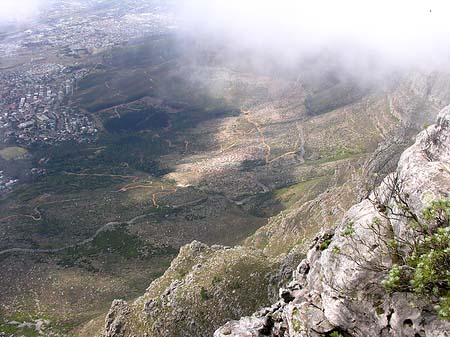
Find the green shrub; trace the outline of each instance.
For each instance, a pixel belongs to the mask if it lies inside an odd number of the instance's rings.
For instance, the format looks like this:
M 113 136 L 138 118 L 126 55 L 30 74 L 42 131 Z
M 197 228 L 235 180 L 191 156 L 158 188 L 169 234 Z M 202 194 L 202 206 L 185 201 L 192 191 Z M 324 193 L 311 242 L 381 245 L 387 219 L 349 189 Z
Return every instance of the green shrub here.
M 341 233 L 342 236 L 347 237 L 353 236 L 355 234 L 355 230 L 352 221 L 351 221 L 347 223 L 344 229 Z
M 421 228 L 423 237 L 413 248 L 411 253 L 405 257 L 406 264 L 403 266 L 393 265 L 388 272 L 388 276 L 382 283 L 385 288 L 390 292 L 405 290 L 413 291 L 419 294 L 436 298 L 439 303 L 436 307 L 437 314 L 442 318 L 450 321 L 450 229 L 449 225 L 450 213 L 450 199 L 443 199 L 432 202 L 431 206 L 424 210 L 422 216 L 428 222 L 424 224 L 420 223 L 412 228 Z M 433 232 L 429 234 L 429 228 L 434 228 Z
M 210 297 L 207 291 L 204 287 L 201 287 L 200 294 L 201 299 L 204 301 L 206 301 L 210 299 Z
M 320 251 L 323 251 L 327 249 L 332 241 L 331 239 L 326 239 L 321 243 L 320 243 L 319 247 Z
M 432 202 L 431 206 L 425 209 L 422 213 L 423 218 L 428 221 L 439 227 L 448 227 L 450 224 L 450 198 L 443 198 L 445 199 L 436 200 Z
M 450 321 L 450 291 L 447 291 L 447 295 L 444 297 L 440 298 L 439 303 L 435 308 L 440 318 Z
M 450 289 L 450 227 L 436 229 L 436 233 L 426 238 L 419 246 L 416 252 L 413 253 L 407 264 L 415 269 L 414 276 L 411 283 L 415 291 L 423 293 L 432 292 L 436 295 L 440 295 L 440 290 Z
M 332 251 L 332 253 L 337 255 L 341 253 L 341 251 L 340 247 L 337 246 L 333 246 Z
M 400 286 L 401 280 L 401 270 L 398 265 L 393 265 L 389 271 L 388 278 L 384 280 L 383 279 L 382 284 L 388 291 L 392 292 L 398 290 Z

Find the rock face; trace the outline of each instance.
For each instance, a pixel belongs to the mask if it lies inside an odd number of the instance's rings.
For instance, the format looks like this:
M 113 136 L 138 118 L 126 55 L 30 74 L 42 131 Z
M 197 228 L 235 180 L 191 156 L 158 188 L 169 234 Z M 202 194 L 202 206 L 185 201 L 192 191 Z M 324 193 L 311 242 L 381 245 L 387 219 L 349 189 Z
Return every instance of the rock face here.
M 332 336 L 355 337 L 389 336 L 440 337 L 450 336 L 450 323 L 439 318 L 433 308 L 433 303 L 410 292 L 387 293 L 380 283 L 386 276 L 386 270 L 395 263 L 392 256 L 386 253 L 383 243 L 393 235 L 398 239 L 409 241 L 415 234 L 402 217 L 390 218 L 391 232 L 383 230 L 376 234 L 369 224 L 388 221 L 383 212 L 373 200 L 379 197 L 386 204 L 393 203 L 391 188 L 392 181 L 401 182 L 400 195 L 407 202 L 411 212 L 420 219 L 423 210 L 434 200 L 450 196 L 450 107 L 446 107 L 439 115 L 437 124 L 426 129 L 417 138 L 415 144 L 406 150 L 400 158 L 396 172 L 387 176 L 371 196 L 347 211 L 341 223 L 335 230 L 323 232 L 317 236 L 306 257 L 293 273 L 293 279 L 286 288 L 280 290 L 280 300 L 275 304 L 256 313 L 252 316 L 229 322 L 215 332 L 214 337 L 246 336 L 251 337 L 263 336 L 306 337 Z
M 392 258 L 384 254 L 380 241 L 367 226 L 376 219 L 383 219 L 382 211 L 372 202 L 375 196 L 389 202 L 389 184 L 395 176 L 402 181 L 402 196 L 407 199 L 413 213 L 420 216 L 421 212 L 432 200 L 448 196 L 450 184 L 449 169 L 449 132 L 450 107 L 440 113 L 438 124 L 420 134 L 414 146 L 403 153 L 395 173 L 382 180 L 386 173 L 396 168 L 398 155 L 406 146 L 408 135 L 399 135 L 377 150 L 371 160 L 367 161 L 362 171 L 372 173 L 380 187 L 367 199 L 345 212 L 361 195 L 358 190 L 360 167 L 345 164 L 339 165 L 326 191 L 307 200 L 298 200 L 287 213 L 282 212 L 244 242 L 244 247 L 233 248 L 217 246 L 209 247 L 198 242 L 185 246 L 164 275 L 150 285 L 145 294 L 132 303 L 114 301 L 101 333 L 105 337 L 145 336 L 160 337 L 196 337 L 211 336 L 217 327 L 226 324 L 215 332 L 215 337 L 230 336 L 328 336 L 357 337 L 385 336 L 444 337 L 450 328 L 449 324 L 437 318 L 432 304 L 407 292 L 387 294 L 380 282 L 387 276 L 372 266 L 383 266 L 386 271 L 393 263 Z M 392 222 L 395 235 L 405 241 L 413 234 L 402 219 Z M 333 228 L 345 213 L 338 228 L 321 232 L 309 248 L 300 240 L 314 237 L 318 227 Z M 248 317 L 235 321 L 229 321 L 247 315 L 278 298 L 278 302 Z M 351 238 L 346 233 L 350 224 L 354 234 Z M 278 292 L 278 287 L 290 283 Z
M 269 303 L 267 291 L 270 271 L 278 268 L 278 263 L 266 256 L 256 249 L 241 247 L 208 246 L 199 242 L 195 241 L 181 249 L 180 253 L 163 276 L 151 284 L 144 295 L 132 303 L 119 300 L 114 301 L 106 318 L 102 336 L 107 337 L 129 337 L 133 336 L 170 337 L 178 336 L 189 337 L 210 336 L 214 330 L 210 327 L 217 327 L 229 320 L 254 312 L 258 308 Z M 257 279 L 262 282 L 252 282 L 252 279 Z

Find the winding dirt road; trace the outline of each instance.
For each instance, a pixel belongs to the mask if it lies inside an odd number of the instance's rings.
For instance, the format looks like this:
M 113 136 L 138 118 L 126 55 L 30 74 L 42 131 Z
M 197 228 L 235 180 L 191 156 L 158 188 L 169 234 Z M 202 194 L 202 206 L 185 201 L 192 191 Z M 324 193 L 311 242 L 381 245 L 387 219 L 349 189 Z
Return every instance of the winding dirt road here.
M 11 215 L 0 219 L 0 222 L 10 219 L 18 217 L 32 218 L 35 221 L 40 221 L 44 218 L 42 218 L 42 214 L 39 209 L 41 207 L 45 205 L 48 205 L 61 203 L 72 202 L 83 201 L 83 199 L 65 199 L 67 200 L 62 200 L 49 202 L 45 202 L 37 205 L 33 210 L 37 215 L 38 216 L 32 215 L 34 214 L 29 215 L 25 214 L 21 214 Z
M 138 220 L 142 219 L 155 213 L 156 212 L 152 212 L 144 215 L 137 216 L 128 221 L 124 222 L 110 222 L 104 225 L 97 230 L 93 235 L 88 238 L 74 244 L 70 244 L 59 248 L 51 249 L 40 249 L 18 248 L 12 248 L 0 251 L 0 256 L 11 253 L 28 253 L 35 254 L 46 253 L 48 254 L 61 252 L 68 249 L 75 248 L 82 246 L 91 242 L 100 234 L 105 231 L 112 230 L 117 226 L 123 224 L 132 225 Z
M 133 218 L 128 221 L 114 222 L 109 222 L 104 225 L 97 230 L 93 235 L 88 238 L 76 243 L 63 246 L 63 247 L 52 249 L 41 249 L 19 248 L 14 248 L 6 249 L 0 252 L 0 256 L 11 253 L 18 253 L 41 254 L 48 254 L 61 252 L 68 249 L 75 248 L 82 246 L 91 242 L 100 234 L 105 231 L 112 230 L 117 226 L 122 224 L 133 225 L 137 221 L 143 219 L 156 213 L 156 210 L 146 214 L 140 215 Z M 160 196 L 175 193 L 178 189 L 172 189 L 170 190 L 165 190 L 153 194 L 152 199 L 155 208 L 159 208 L 160 206 L 157 199 Z M 192 201 L 179 205 L 178 205 L 173 208 L 179 208 L 184 207 L 200 202 L 204 200 L 204 198 L 200 198 L 200 199 Z M 63 200 L 67 202 L 71 200 Z M 56 203 L 55 201 L 50 203 Z

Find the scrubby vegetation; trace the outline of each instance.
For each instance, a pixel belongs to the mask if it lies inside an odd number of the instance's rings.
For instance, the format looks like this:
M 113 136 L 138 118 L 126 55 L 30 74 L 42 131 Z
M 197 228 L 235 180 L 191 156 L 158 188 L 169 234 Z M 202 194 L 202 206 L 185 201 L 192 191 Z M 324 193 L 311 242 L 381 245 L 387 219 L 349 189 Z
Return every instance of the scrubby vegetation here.
M 406 263 L 402 265 L 395 264 L 390 268 L 388 276 L 382 283 L 389 291 L 410 290 L 418 294 L 435 298 L 438 302 L 436 309 L 440 317 L 450 321 L 450 229 L 449 225 L 450 217 L 450 199 L 434 200 L 431 205 L 423 211 L 422 215 L 425 222 L 421 223 L 414 223 L 415 228 L 419 227 L 422 232 L 422 237 L 405 258 Z
M 430 202 L 428 207 L 422 210 L 421 215 L 417 214 L 410 205 L 410 196 L 403 192 L 403 182 L 397 175 L 387 176 L 384 182 L 385 191 L 375 190 L 374 194 L 369 198 L 380 217 L 375 216 L 368 224 L 361 226 L 362 232 L 356 231 L 352 220 L 346 223 L 339 234 L 352 242 L 352 253 L 344 254 L 348 258 L 357 264 L 360 268 L 379 273 L 385 273 L 387 277 L 381 282 L 385 290 L 391 293 L 398 292 L 414 292 L 418 297 L 430 299 L 440 317 L 450 321 L 450 198 L 438 199 Z M 406 233 L 398 233 L 395 228 L 397 223 L 405 223 Z M 342 254 L 340 247 L 333 245 L 332 254 Z M 367 230 L 370 234 L 371 239 L 367 240 Z

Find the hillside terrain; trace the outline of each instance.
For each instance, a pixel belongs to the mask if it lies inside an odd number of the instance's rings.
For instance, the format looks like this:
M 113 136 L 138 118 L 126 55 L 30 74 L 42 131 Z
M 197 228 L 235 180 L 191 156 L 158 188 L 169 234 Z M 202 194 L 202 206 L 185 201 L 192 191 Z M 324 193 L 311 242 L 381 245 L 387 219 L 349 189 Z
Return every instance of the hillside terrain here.
M 448 271 L 450 238 L 449 233 L 449 165 L 450 108 L 446 107 L 440 114 L 436 125 L 429 127 L 418 136 L 416 142 L 402 154 L 396 171 L 386 177 L 370 196 L 348 210 L 337 228 L 323 232 L 316 237 L 305 258 L 293 272 L 293 278 L 287 287 L 280 289 L 280 300 L 272 306 L 260 311 L 253 316 L 229 322 L 215 332 L 214 337 L 233 336 L 427 336 L 445 337 L 450 330 L 449 283 Z
M 450 72 L 444 52 L 437 52 L 435 36 L 410 35 L 414 47 L 424 40 L 427 47 L 392 61 L 381 47 L 397 35 L 390 32 L 383 40 L 367 39 L 371 51 L 352 41 L 321 41 L 336 33 L 316 38 L 293 27 L 322 20 L 299 20 L 304 10 L 285 13 L 286 7 L 274 1 L 269 12 L 257 1 L 237 2 L 230 13 L 227 1 L 125 0 L 33 0 L 30 7 L 13 0 L 0 12 L 0 337 L 107 337 L 300 336 L 354 337 L 377 336 L 445 337 L 449 312 L 448 245 L 448 106 L 450 102 Z M 399 20 L 408 18 L 403 7 L 391 31 L 401 27 L 401 41 L 409 34 Z M 438 10 L 421 12 L 428 23 L 438 23 Z M 350 24 L 333 11 L 329 25 Z M 387 31 L 388 19 L 375 29 L 377 34 Z M 419 68 L 415 65 L 423 55 L 432 55 Z M 364 20 L 348 27 L 360 27 Z M 338 3 L 336 12 L 346 7 Z
M 309 243 L 321 228 L 333 228 L 352 205 L 368 195 L 369 191 L 394 169 L 402 151 L 410 145 L 416 133 L 435 118 L 439 109 L 449 103 L 445 75 L 413 73 L 391 82 L 364 84 L 364 96 L 358 91 L 352 100 L 312 114 L 306 104 L 318 93 L 328 92 L 328 77 L 317 71 L 315 81 L 305 77 L 305 83 L 279 74 L 260 74 L 250 67 L 244 72 L 241 65 L 232 65 L 210 58 L 207 67 L 189 64 L 189 76 L 181 76 L 183 80 L 195 78 L 196 87 L 207 90 L 231 107 L 234 115 L 216 117 L 189 128 L 179 143 L 189 144 L 184 152 L 167 154 L 162 157 L 169 171 L 164 177 L 177 183 L 177 191 L 163 198 L 169 203 L 185 188 L 199 190 L 208 195 L 220 195 L 223 200 L 252 216 L 265 219 L 259 228 L 236 241 L 240 246 L 234 248 L 196 244 L 184 247 L 162 278 L 151 284 L 144 296 L 129 304 L 123 301 L 115 301 L 107 320 L 105 336 L 129 336 L 146 333 L 152 336 L 210 336 L 221 323 L 249 314 L 278 298 L 278 288 L 289 280 L 291 273 L 305 256 Z M 87 336 L 103 326 L 103 316 L 99 316 L 79 331 L 82 336 Z M 233 242 L 207 241 L 197 235 L 196 240 L 211 244 L 233 245 Z M 176 219 L 170 214 L 164 226 L 171 226 Z M 233 90 L 237 82 L 241 89 Z M 140 235 L 150 233 L 143 229 Z
M 264 251 L 248 247 L 225 248 L 216 246 L 212 249 L 197 242 L 185 247 L 162 278 L 152 283 L 143 297 L 130 304 L 123 301 L 115 301 L 108 314 L 102 336 L 114 337 L 139 335 L 160 336 L 212 336 L 211 328 L 219 321 L 248 310 L 247 306 L 262 296 L 259 287 L 269 286 L 263 298 L 273 293 L 274 279 L 284 272 L 287 276 L 278 293 L 279 300 L 271 306 L 258 311 L 252 316 L 229 322 L 215 332 L 214 336 L 349 336 L 446 336 L 450 328 L 448 301 L 448 231 L 449 227 L 448 176 L 450 108 L 446 107 L 440 114 L 436 125 L 429 127 L 418 136 L 416 142 L 401 155 L 397 170 L 384 178 L 378 187 L 360 203 L 353 206 L 346 212 L 337 228 L 322 229 L 304 255 L 293 250 L 282 263 L 275 263 L 269 258 L 271 250 Z M 255 264 L 268 269 L 255 269 L 254 254 L 264 254 Z M 228 260 L 234 251 L 240 251 L 235 260 Z M 236 264 L 244 267 L 235 270 Z M 192 258 L 195 263 L 186 264 Z
M 363 81 L 352 74 L 346 74 L 337 62 L 323 71 L 322 64 L 301 65 L 293 69 L 254 66 L 251 56 L 224 55 L 219 48 L 204 43 L 180 42 L 168 33 L 84 57 L 79 66 L 86 71 L 76 84 L 68 103 L 91 117 L 99 131 L 95 139 L 88 142 L 65 141 L 55 145 L 39 144 L 1 149 L 0 161 L 24 171 L 32 167 L 43 173 L 28 178 L 0 200 L 0 267 L 0 330 L 7 334 L 32 336 L 38 323 L 43 334 L 91 336 L 103 327 L 104 314 L 114 299 L 121 298 L 131 303 L 132 309 L 122 301 L 115 301 L 107 334 L 116 335 L 121 331 L 114 320 L 115 311 L 129 311 L 130 318 L 121 327 L 130 335 L 145 331 L 152 336 L 209 336 L 226 321 L 248 315 L 277 298 L 278 286 L 285 282 L 305 254 L 308 243 L 322 227 L 333 228 L 349 207 L 367 195 L 369 190 L 394 168 L 401 153 L 424 125 L 432 122 L 441 108 L 450 103 L 450 83 L 446 74 L 413 72 L 384 80 Z

